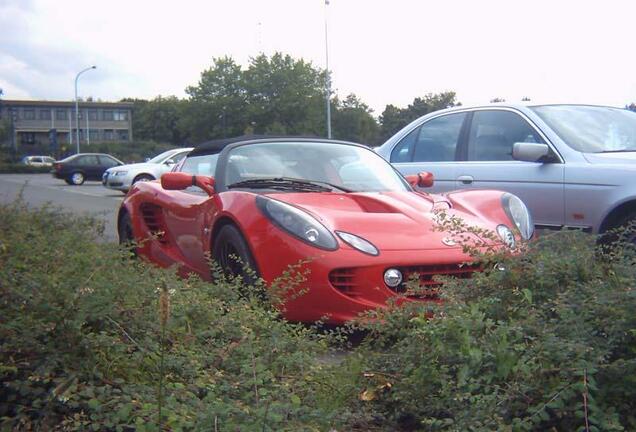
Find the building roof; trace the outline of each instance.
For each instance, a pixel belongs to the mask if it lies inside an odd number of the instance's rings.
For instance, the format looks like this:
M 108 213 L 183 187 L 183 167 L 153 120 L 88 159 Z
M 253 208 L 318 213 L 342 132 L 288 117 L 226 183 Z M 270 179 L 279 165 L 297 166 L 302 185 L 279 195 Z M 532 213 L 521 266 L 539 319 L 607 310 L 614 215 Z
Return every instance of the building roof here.
M 75 103 L 74 101 L 59 101 L 37 100 L 8 100 L 4 99 L 0 101 L 0 105 L 7 106 L 34 107 L 74 107 Z M 116 102 L 86 101 L 79 101 L 78 106 L 85 108 L 132 108 L 135 104 L 132 102 Z

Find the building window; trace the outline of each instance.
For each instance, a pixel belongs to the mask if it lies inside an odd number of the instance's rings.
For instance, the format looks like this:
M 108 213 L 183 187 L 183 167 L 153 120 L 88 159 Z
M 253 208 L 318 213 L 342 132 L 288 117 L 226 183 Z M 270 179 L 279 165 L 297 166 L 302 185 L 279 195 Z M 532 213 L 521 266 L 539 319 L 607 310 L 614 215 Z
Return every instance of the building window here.
M 128 141 L 128 130 L 123 129 L 125 130 L 117 130 L 117 137 L 119 141 Z
M 65 110 L 60 109 L 56 110 L 56 120 L 67 120 L 67 111 Z
M 99 140 L 99 131 L 97 130 L 90 130 L 89 132 L 89 136 L 90 140 L 95 142 Z
M 31 132 L 23 132 L 21 133 L 20 134 L 20 138 L 21 144 L 26 145 L 33 145 L 35 142 L 35 133 Z
M 33 109 L 24 109 L 23 112 L 23 119 L 26 120 L 34 120 L 35 118 L 35 110 Z
M 42 120 L 51 120 L 51 111 L 48 109 L 41 109 L 39 112 L 39 119 Z
M 112 121 L 114 120 L 114 116 L 113 111 L 108 110 L 104 110 L 106 111 L 103 111 L 103 120 L 106 121 Z
M 113 130 L 104 130 L 103 135 L 103 139 L 106 141 L 112 141 L 114 138 L 114 134 Z
M 128 118 L 127 111 L 115 111 L 114 114 L 114 120 L 117 121 L 126 121 Z
M 88 110 L 88 120 L 91 121 L 97 121 L 98 119 L 97 110 Z

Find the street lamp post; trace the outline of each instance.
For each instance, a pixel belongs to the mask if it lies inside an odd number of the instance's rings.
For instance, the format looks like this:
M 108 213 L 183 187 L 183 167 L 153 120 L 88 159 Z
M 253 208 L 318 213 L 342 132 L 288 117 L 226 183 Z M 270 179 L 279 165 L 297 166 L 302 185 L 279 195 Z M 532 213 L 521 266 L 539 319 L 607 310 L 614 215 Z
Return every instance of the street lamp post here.
M 92 69 L 96 69 L 95 65 L 87 68 L 81 71 L 76 75 L 75 80 L 75 108 L 76 130 L 76 137 L 77 141 L 76 145 L 77 153 L 80 153 L 80 137 L 79 130 L 80 126 L 79 119 L 78 102 L 77 89 L 77 85 L 80 75 Z M 72 135 L 72 130 L 70 132 Z
M 327 135 L 328 139 L 332 139 L 331 126 L 331 113 L 330 100 L 331 88 L 329 67 L 328 58 L 328 19 L 327 21 L 328 12 L 329 0 L 325 0 L 325 42 L 326 64 L 326 104 L 327 126 Z

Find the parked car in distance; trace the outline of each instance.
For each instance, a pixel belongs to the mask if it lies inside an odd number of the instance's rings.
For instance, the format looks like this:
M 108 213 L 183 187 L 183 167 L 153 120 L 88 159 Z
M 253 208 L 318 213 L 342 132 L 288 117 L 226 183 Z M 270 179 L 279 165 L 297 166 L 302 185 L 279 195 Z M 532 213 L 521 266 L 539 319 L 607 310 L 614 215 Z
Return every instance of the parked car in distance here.
M 438 229 L 438 210 L 463 219 L 467 224 L 497 233 L 489 244 L 496 248 L 515 247 L 515 242 L 532 237 L 533 225 L 528 211 L 518 197 L 499 191 L 466 191 L 440 196 L 415 192 L 411 185 L 430 183 L 432 177 L 422 174 L 406 179 L 368 147 L 348 142 L 301 138 L 271 138 L 266 139 L 213 142 L 197 147 L 171 172 L 164 174 L 159 182 L 137 182 L 120 206 L 117 223 L 120 243 L 136 245 L 136 253 L 161 266 L 177 265 L 182 274 L 196 273 L 207 280 L 212 279 L 209 256 L 229 275 L 242 277 L 248 283 L 254 276 L 245 270 L 243 262 L 270 284 L 294 266 L 302 263 L 302 274 L 307 279 L 289 293 L 282 313 L 288 320 L 310 322 L 326 317 L 329 323 L 342 323 L 367 310 L 385 306 L 392 299 L 399 301 L 439 301 L 441 283 L 434 275 L 469 278 L 478 267 L 466 264 L 471 258 L 453 238 L 453 233 Z M 406 282 L 420 280 L 420 290 L 410 291 Z
M 636 216 L 636 113 L 624 109 L 600 106 L 578 105 L 530 105 L 499 104 L 473 107 L 460 107 L 434 112 L 415 120 L 386 141 L 376 152 L 406 175 L 428 170 L 435 175 L 435 184 L 431 191 L 444 192 L 459 189 L 493 188 L 510 192 L 522 199 L 531 211 L 536 227 L 549 229 L 576 228 L 595 233 L 603 233 L 610 229 L 628 225 Z M 630 234 L 632 242 L 636 239 L 636 234 Z
M 26 165 L 30 166 L 39 167 L 51 167 L 55 161 L 55 159 L 49 156 L 40 156 L 32 155 L 23 157 L 21 162 Z
M 92 180 L 97 181 L 101 180 L 105 170 L 112 167 L 123 165 L 123 162 L 108 154 L 94 153 L 79 153 L 58 161 L 54 162 L 52 173 L 54 177 L 61 179 L 72 185 L 81 185 L 87 180 Z
M 139 181 L 149 181 L 159 179 L 163 173 L 170 171 L 174 165 L 183 159 L 193 148 L 179 148 L 166 151 L 142 163 L 127 164 L 110 168 L 105 171 L 102 178 L 102 183 L 105 187 L 126 192 L 130 189 L 131 185 Z

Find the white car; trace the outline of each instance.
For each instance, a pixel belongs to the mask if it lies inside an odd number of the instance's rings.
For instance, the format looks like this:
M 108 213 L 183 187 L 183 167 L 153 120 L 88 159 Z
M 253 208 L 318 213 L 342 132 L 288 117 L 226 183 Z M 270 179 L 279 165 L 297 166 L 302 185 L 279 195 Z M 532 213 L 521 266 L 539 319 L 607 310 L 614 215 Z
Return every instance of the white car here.
M 166 151 L 147 161 L 142 163 L 137 163 L 113 167 L 105 171 L 102 178 L 102 183 L 105 187 L 125 192 L 127 192 L 134 183 L 141 181 L 149 181 L 159 179 L 161 175 L 171 170 L 174 165 L 182 160 L 193 148 L 179 148 Z
M 25 156 L 22 160 L 23 164 L 36 167 L 51 167 L 55 161 L 55 159 L 49 156 Z

